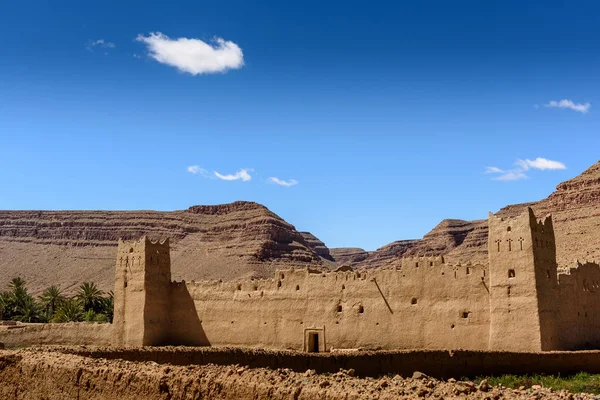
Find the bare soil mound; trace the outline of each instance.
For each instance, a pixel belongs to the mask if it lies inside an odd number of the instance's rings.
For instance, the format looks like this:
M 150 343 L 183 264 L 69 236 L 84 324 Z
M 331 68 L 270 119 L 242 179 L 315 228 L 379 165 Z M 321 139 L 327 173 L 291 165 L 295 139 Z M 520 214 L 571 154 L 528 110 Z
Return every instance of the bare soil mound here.
M 439 380 L 417 373 L 411 378 L 392 376 L 377 378 L 357 378 L 352 370 L 344 370 L 331 374 L 318 374 L 313 370 L 295 372 L 289 369 L 250 368 L 239 365 L 191 365 L 185 366 L 163 365 L 152 362 L 137 362 L 91 358 L 51 351 L 31 350 L 0 351 L 0 398 L 5 399 L 143 399 L 147 400 L 208 398 L 213 399 L 407 399 L 419 398 L 526 399 L 536 398 L 563 399 L 567 398 L 593 399 L 595 395 L 579 394 L 575 396 L 565 391 L 557 392 L 539 387 L 525 388 L 521 390 L 489 386 L 485 380 L 477 385 L 471 381 Z

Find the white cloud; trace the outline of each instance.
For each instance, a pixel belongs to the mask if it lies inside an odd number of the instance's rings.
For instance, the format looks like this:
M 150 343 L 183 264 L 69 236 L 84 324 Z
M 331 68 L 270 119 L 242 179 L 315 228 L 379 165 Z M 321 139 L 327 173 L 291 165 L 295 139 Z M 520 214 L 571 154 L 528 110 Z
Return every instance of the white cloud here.
M 561 170 L 566 169 L 565 164 L 559 161 L 549 160 L 545 158 L 538 157 L 534 160 L 528 160 L 530 159 L 522 160 L 517 160 L 517 164 L 525 171 L 531 168 L 542 170 Z
M 492 180 L 507 181 L 512 181 L 526 179 L 529 177 L 525 172 L 531 169 L 546 170 L 553 170 L 566 169 L 566 166 L 561 162 L 539 157 L 534 160 L 526 159 L 517 159 L 514 164 L 516 168 L 505 170 L 495 167 L 486 167 L 485 173 L 490 174 L 501 174 L 492 178 Z
M 528 177 L 524 172 L 518 169 L 513 169 L 515 170 L 511 170 L 507 171 L 501 175 L 496 177 L 492 178 L 492 180 L 507 181 L 514 181 L 516 180 L 527 179 Z
M 206 171 L 199 166 L 197 165 L 192 165 L 187 167 L 187 171 L 193 174 L 197 174 L 205 172 Z
M 104 39 L 98 39 L 100 40 L 93 41 L 89 41 L 86 47 L 89 51 L 94 51 L 93 49 L 96 47 L 106 49 L 113 49 L 117 46 L 114 43 L 105 41 Z
M 230 69 L 240 69 L 244 64 L 243 53 L 240 47 L 236 43 L 219 38 L 215 38 L 212 44 L 207 43 L 199 39 L 189 38 L 181 38 L 173 39 L 159 32 L 152 33 L 148 36 L 138 35 L 136 40 L 146 44 L 150 57 L 161 63 L 169 65 L 174 67 L 181 71 L 189 73 L 192 75 L 225 72 Z
M 254 171 L 251 169 L 242 169 L 233 174 L 223 175 L 219 173 L 216 171 L 214 171 L 214 174 L 217 178 L 228 181 L 240 180 L 240 179 L 245 182 L 250 181 L 252 178 L 250 174 L 248 173 Z
M 557 108 L 565 108 L 569 109 L 583 113 L 587 113 L 592 105 L 588 102 L 584 104 L 579 103 L 575 104 L 572 100 L 564 99 L 557 102 L 553 100 L 549 102 L 549 103 L 545 105 L 546 107 Z
M 298 181 L 294 179 L 287 180 L 283 180 L 276 177 L 269 177 L 268 180 L 269 182 L 282 186 L 289 187 L 298 184 Z
M 493 166 L 487 166 L 485 172 L 486 174 L 493 173 L 502 173 L 505 172 L 501 169 Z

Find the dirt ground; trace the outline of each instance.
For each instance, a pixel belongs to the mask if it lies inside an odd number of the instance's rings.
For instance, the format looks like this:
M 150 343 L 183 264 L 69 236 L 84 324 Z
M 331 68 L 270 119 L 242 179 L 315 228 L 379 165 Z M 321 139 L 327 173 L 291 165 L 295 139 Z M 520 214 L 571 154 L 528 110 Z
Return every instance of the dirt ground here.
M 457 398 L 484 399 L 595 399 L 593 394 L 575 394 L 564 391 L 557 392 L 541 387 L 519 390 L 500 387 L 490 387 L 485 381 L 477 385 L 470 381 L 438 380 L 426 376 L 407 378 L 398 376 L 378 378 L 366 378 L 356 377 L 353 370 L 344 370 L 331 374 L 318 374 L 311 370 L 296 372 L 286 369 L 249 368 L 241 365 L 220 366 L 210 364 L 204 365 L 175 366 L 150 362 L 135 362 L 86 357 L 72 354 L 66 354 L 56 349 L 39 349 L 0 350 L 0 399 L 142 399 L 146 400 L 163 399 L 398 399 L 428 398 L 439 399 Z

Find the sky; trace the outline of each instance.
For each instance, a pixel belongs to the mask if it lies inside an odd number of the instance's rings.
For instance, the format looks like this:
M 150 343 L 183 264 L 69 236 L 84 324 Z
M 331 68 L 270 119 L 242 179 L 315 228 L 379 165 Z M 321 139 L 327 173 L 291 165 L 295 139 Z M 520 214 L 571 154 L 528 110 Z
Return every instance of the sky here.
M 199 204 L 218 204 L 241 200 L 260 202 L 302 231 L 310 231 L 331 247 L 361 247 L 370 251 L 396 240 L 421 237 L 445 218 L 480 219 L 508 204 L 539 200 L 550 194 L 558 183 L 575 176 L 599 160 L 598 143 L 600 80 L 600 3 L 593 1 L 404 1 L 174 1 L 32 1 L 0 2 L 0 209 L 131 209 L 176 210 Z

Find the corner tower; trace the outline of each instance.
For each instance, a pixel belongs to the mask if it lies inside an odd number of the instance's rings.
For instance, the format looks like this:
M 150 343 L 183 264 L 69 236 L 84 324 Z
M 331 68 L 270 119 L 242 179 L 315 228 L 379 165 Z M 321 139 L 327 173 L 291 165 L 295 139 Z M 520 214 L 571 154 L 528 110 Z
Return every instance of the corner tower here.
M 145 236 L 138 240 L 132 241 L 119 240 L 117 253 L 114 295 L 114 324 L 115 344 L 133 346 L 158 345 L 165 343 L 169 319 L 169 289 L 171 277 L 169 243 L 168 239 L 162 242 L 152 242 Z
M 554 319 L 558 310 L 556 249 L 552 220 L 550 216 L 541 221 L 537 220 L 531 208 L 516 218 L 507 220 L 489 214 L 489 227 L 488 246 L 490 281 L 490 334 L 489 349 L 494 350 L 527 351 L 541 351 L 557 349 L 559 340 Z

